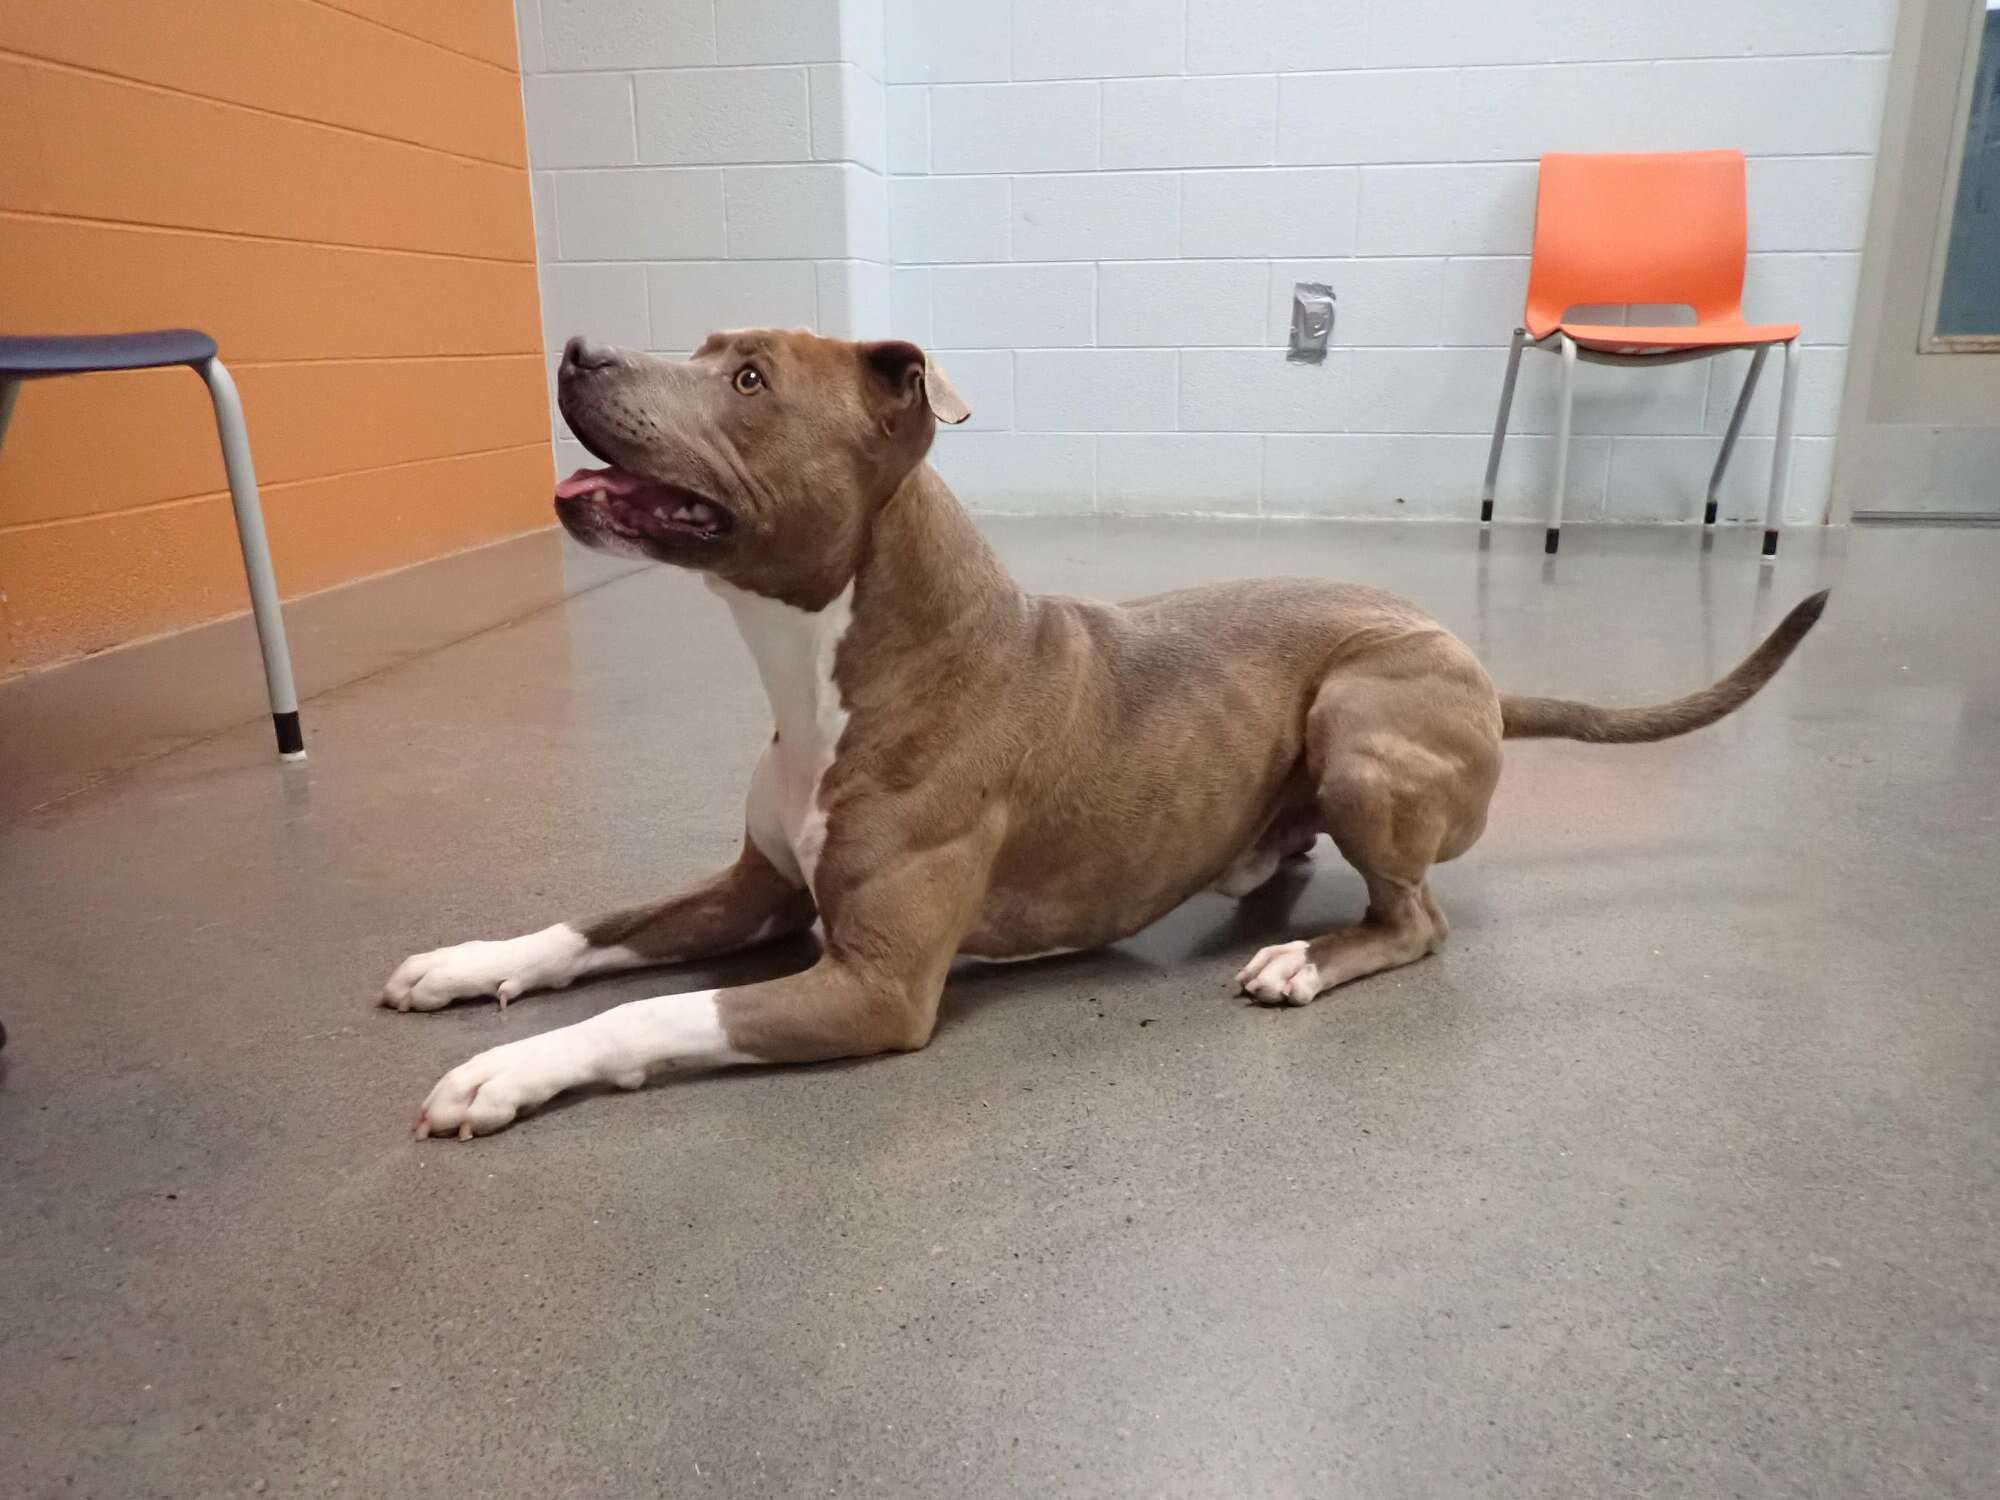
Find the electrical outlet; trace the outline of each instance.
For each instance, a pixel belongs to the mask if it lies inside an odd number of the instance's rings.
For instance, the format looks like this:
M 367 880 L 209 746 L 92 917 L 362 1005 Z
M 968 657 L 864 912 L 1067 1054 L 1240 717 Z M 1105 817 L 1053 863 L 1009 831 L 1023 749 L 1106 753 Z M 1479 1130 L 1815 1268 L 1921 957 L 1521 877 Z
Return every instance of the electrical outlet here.
M 1295 284 L 1293 311 L 1287 361 L 1302 363 L 1322 363 L 1325 359 L 1334 323 L 1335 298 L 1330 286 L 1320 283 L 1300 282 Z

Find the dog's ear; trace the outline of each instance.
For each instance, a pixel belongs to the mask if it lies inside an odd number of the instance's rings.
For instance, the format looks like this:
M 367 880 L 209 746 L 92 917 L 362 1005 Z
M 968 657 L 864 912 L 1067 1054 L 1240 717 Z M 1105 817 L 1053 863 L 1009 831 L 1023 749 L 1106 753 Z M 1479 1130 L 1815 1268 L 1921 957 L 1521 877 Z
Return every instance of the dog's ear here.
M 879 392 L 893 408 L 902 409 L 921 400 L 939 422 L 955 425 L 965 422 L 972 411 L 932 359 L 917 345 L 904 341 L 880 341 L 860 346 L 864 368 Z

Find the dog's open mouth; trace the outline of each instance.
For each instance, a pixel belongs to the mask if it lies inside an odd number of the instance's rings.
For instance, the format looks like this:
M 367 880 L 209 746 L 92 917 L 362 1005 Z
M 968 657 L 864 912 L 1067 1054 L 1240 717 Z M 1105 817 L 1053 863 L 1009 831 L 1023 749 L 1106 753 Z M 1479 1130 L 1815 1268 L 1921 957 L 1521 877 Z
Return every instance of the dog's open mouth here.
M 715 541 L 731 533 L 736 519 L 724 505 L 685 487 L 651 480 L 615 467 L 598 469 L 582 469 L 559 483 L 554 494 L 559 505 L 589 505 L 609 531 L 634 541 L 672 539 Z

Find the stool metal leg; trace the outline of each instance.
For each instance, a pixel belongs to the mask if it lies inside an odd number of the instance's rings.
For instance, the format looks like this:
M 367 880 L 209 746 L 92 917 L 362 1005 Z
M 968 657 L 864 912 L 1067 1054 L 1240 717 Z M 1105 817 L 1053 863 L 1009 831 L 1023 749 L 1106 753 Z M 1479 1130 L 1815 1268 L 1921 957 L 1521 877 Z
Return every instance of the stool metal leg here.
M 1554 478 L 1549 507 L 1548 525 L 1545 534 L 1545 554 L 1555 555 L 1559 548 L 1565 498 L 1574 392 L 1574 374 L 1577 362 L 1577 345 L 1566 333 L 1560 336 L 1561 373 Z
M 1759 345 L 1755 349 L 1742 387 L 1727 427 L 1719 454 L 1708 485 L 1703 525 L 1713 525 L 1718 518 L 1718 492 L 1746 415 L 1769 349 L 1769 345 Z
M 1798 366 L 1797 343 L 1795 339 L 1785 342 L 1780 400 L 1762 551 L 1764 560 L 1775 559 L 1786 499 L 1788 494 Z
M 281 758 L 303 760 L 305 752 L 289 651 L 240 400 L 234 380 L 219 359 L 211 358 L 197 367 L 208 386 L 214 407 L 263 662 L 274 726 Z
M 1498 474 L 1510 411 L 1526 336 L 1526 329 L 1517 327 L 1513 334 L 1482 490 L 1481 523 L 1491 522 Z

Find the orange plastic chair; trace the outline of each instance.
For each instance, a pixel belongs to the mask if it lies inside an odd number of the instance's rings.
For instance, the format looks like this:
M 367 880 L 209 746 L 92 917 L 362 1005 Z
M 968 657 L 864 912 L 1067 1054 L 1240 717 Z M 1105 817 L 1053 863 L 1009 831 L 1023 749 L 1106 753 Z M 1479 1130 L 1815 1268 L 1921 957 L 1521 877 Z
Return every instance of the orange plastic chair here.
M 1535 233 L 1523 325 L 1514 331 L 1482 493 L 1481 521 L 1490 522 L 1506 427 L 1524 347 L 1556 352 L 1562 359 L 1556 466 L 1544 550 L 1554 555 L 1560 543 L 1576 361 L 1627 366 L 1673 364 L 1742 348 L 1755 351 L 1707 488 L 1704 525 L 1716 522 L 1718 491 L 1769 349 L 1781 343 L 1786 351 L 1762 551 L 1774 558 L 1788 481 L 1797 367 L 1798 324 L 1750 324 L 1741 308 L 1747 241 L 1745 166 L 1740 151 L 1654 154 L 1548 154 L 1541 161 Z M 1688 304 L 1697 318 L 1691 326 L 1643 327 L 1566 322 L 1569 308 L 1597 304 Z

